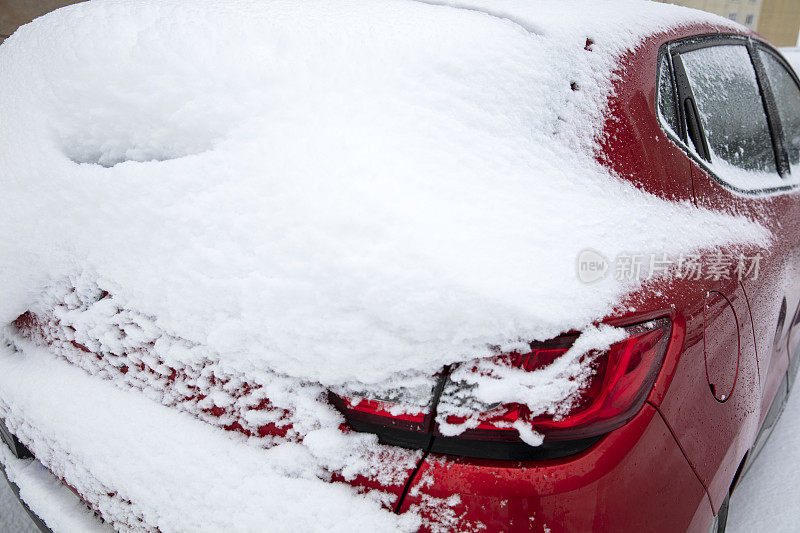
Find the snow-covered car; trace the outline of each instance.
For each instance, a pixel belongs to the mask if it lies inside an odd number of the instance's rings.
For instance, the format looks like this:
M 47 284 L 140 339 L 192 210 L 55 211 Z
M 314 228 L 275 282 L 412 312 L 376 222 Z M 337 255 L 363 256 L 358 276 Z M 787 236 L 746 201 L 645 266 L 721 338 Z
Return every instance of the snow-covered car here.
M 24 26 L 0 46 L 0 192 L 4 213 L 0 228 L 0 429 L 0 464 L 43 531 L 194 531 L 724 531 L 730 495 L 775 425 L 797 370 L 800 311 L 800 82 L 779 52 L 757 35 L 726 19 L 670 5 L 639 1 L 389 0 L 207 2 L 107 0 L 71 5 Z

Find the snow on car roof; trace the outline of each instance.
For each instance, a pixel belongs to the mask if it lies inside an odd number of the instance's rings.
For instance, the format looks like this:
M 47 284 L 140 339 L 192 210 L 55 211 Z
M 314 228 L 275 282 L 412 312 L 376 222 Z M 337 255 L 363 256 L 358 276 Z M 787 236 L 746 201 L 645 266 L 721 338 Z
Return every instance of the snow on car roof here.
M 258 2 L 221 5 L 210 2 L 94 2 L 67 7 L 24 26 L 0 47 L 0 157 L 5 215 L 0 231 L 3 277 L 0 317 L 5 323 L 32 306 L 46 284 L 87 271 L 124 306 L 154 317 L 160 326 L 244 368 L 256 366 L 331 384 L 349 379 L 374 381 L 408 368 L 429 370 L 515 339 L 543 339 L 604 317 L 630 288 L 609 279 L 588 287 L 574 276 L 574 259 L 589 246 L 612 258 L 623 249 L 675 253 L 718 244 L 764 239 L 764 230 L 746 220 L 670 203 L 637 191 L 611 176 L 593 160 L 594 138 L 609 90 L 614 58 L 650 32 L 698 19 L 722 22 L 696 12 L 644 2 L 472 2 L 470 10 L 400 0 L 374 2 Z M 590 52 L 584 48 L 587 35 L 597 42 Z
M 647 36 L 692 25 L 703 24 L 716 31 L 740 30 L 744 27 L 728 19 L 708 12 L 647 0 L 600 0 L 596 1 L 578 0 L 416 0 L 424 3 L 468 10 L 513 22 L 530 33 L 557 40 L 566 47 L 585 46 L 586 37 L 597 43 L 602 53 L 619 55 L 637 46 Z

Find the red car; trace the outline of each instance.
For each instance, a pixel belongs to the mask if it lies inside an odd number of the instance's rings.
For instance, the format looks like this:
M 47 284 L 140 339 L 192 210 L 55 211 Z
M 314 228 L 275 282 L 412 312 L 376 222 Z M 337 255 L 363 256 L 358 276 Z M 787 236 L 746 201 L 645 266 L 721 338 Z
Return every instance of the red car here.
M 384 489 L 395 496 L 384 505 L 398 514 L 412 510 L 423 515 L 423 530 L 549 531 L 724 531 L 730 495 L 758 454 L 779 416 L 797 372 L 800 338 L 800 192 L 792 176 L 800 175 L 800 80 L 779 52 L 755 33 L 695 23 L 656 32 L 619 61 L 597 160 L 639 189 L 665 199 L 752 216 L 771 231 L 775 240 L 753 261 L 737 265 L 737 254 L 723 250 L 697 258 L 698 274 L 650 284 L 629 297 L 627 310 L 602 322 L 627 329 L 629 337 L 596 356 L 596 374 L 578 402 L 566 414 L 529 417 L 521 405 L 491 406 L 491 414 L 463 433 L 453 435 L 436 424 L 437 413 L 446 412 L 463 397 L 464 376 L 476 370 L 465 363 L 442 368 L 424 410 L 397 414 L 389 398 L 352 398 L 338 390 L 328 396 L 347 421 L 342 430 L 375 433 L 383 444 L 421 451 L 419 460 L 398 484 L 360 476 L 345 480 L 355 486 Z M 132 383 L 137 376 L 159 373 L 163 390 L 180 391 L 179 407 L 227 430 L 248 435 L 285 435 L 293 430 L 279 424 L 251 425 L 243 412 L 202 404 L 216 384 L 190 369 L 165 368 L 163 364 L 103 352 L 73 336 L 51 317 L 25 313 L 13 324 L 18 335 L 39 340 L 59 350 L 95 356 L 89 371 Z M 505 364 L 530 371 L 548 365 L 571 347 L 576 332 L 531 345 L 530 355 L 507 354 Z M 524 419 L 544 441 L 532 447 L 521 439 L 515 425 Z M 27 449 L 3 425 L 2 436 L 17 457 L 26 457 Z M 447 502 L 447 517 L 430 501 Z M 252 391 L 245 382 L 237 393 L 244 397 Z M 699 276 L 700 270 L 717 272 L 711 276 Z M 594 42 L 588 38 L 585 47 L 589 54 Z M 455 413 L 447 421 L 462 422 Z M 97 502 L 80 494 L 94 508 Z M 266 398 L 258 408 L 270 408 Z

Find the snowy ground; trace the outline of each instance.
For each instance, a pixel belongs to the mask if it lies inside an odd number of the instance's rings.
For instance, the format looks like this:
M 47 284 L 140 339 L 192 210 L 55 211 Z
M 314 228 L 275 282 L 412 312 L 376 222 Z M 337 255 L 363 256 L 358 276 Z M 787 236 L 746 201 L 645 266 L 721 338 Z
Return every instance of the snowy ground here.
M 797 481 L 800 476 L 800 391 L 795 388 L 782 417 L 762 452 L 732 498 L 728 524 L 731 533 L 760 531 L 785 532 L 796 531 L 798 526 L 798 510 L 797 503 L 800 498 L 800 485 Z
M 22 506 L 17 500 L 5 480 L 0 475 L 0 533 L 38 533 L 38 529 L 32 523 Z

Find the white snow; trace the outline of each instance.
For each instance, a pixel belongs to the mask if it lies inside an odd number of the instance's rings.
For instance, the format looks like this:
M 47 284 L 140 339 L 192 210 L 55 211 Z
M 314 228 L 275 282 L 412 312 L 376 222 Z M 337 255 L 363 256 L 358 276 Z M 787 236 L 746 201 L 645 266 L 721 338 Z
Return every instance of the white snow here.
M 370 454 L 376 447 L 376 437 L 364 434 L 334 437 L 333 432 L 309 436 L 307 445 L 289 443 L 264 450 L 231 440 L 227 434 L 187 415 L 156 404 L 135 391 L 121 390 L 108 381 L 99 380 L 44 350 L 27 346 L 25 352 L 12 352 L 11 347 L 0 347 L 0 388 L 3 392 L 0 414 L 16 434 L 31 445 L 31 452 L 48 461 L 48 468 L 57 476 L 66 478 L 106 516 L 115 518 L 114 528 L 121 531 L 153 530 L 156 526 L 162 531 L 260 531 L 268 524 L 270 531 L 414 530 L 419 520 L 413 514 L 398 516 L 385 511 L 379 506 L 380 495 L 360 496 L 348 485 L 321 482 L 321 465 L 329 458 L 352 470 L 359 464 L 355 455 L 364 450 Z M 403 452 L 415 463 L 418 455 L 396 449 L 391 457 L 371 457 L 374 468 L 403 468 Z
M 487 346 L 521 339 L 545 339 L 604 317 L 632 287 L 607 279 L 588 288 L 572 275 L 575 258 L 586 246 L 612 257 L 625 250 L 674 254 L 731 242 L 766 242 L 765 230 L 747 220 L 669 202 L 639 192 L 600 168 L 593 153 L 615 59 L 650 33 L 699 16 L 679 8 L 639 2 L 491 3 L 493 9 L 515 21 L 468 10 L 401 0 L 325 2 L 246 2 L 228 6 L 212 2 L 124 2 L 112 0 L 69 6 L 21 28 L 0 47 L 0 160 L 5 176 L 0 188 L 6 213 L 0 229 L 0 271 L 6 283 L 0 284 L 0 322 L 8 322 L 33 305 L 45 286 L 74 274 L 90 275 L 125 308 L 153 317 L 161 328 L 209 350 L 242 371 L 264 368 L 329 385 L 348 380 L 375 382 L 407 369 L 432 371 L 442 364 L 488 354 Z
M 398 517 L 381 508 L 387 497 L 327 481 L 364 475 L 388 484 L 399 480 L 418 455 L 378 445 L 374 436 L 338 433 L 341 417 L 321 399 L 326 387 L 396 387 L 400 375 L 420 387 L 441 365 L 493 354 L 491 346 L 548 339 L 566 330 L 584 330 L 613 310 L 636 285 L 608 279 L 589 286 L 579 282 L 573 271 L 578 252 L 589 247 L 611 258 L 625 251 L 676 255 L 727 244 L 765 245 L 771 236 L 758 223 L 729 213 L 707 211 L 642 193 L 604 170 L 593 157 L 616 59 L 651 33 L 700 18 L 725 29 L 727 21 L 676 7 L 638 1 L 461 2 L 454 7 L 404 0 L 290 2 L 138 1 L 104 0 L 70 6 L 25 25 L 0 46 L 0 202 L 0 323 L 9 323 L 28 308 L 70 323 L 75 340 L 103 353 L 106 364 L 134 356 L 155 374 L 122 378 L 101 364 L 60 351 L 56 356 L 15 337 L 21 351 L 0 347 L 0 414 L 52 473 L 64 478 L 120 529 L 158 528 L 162 531 L 277 530 L 408 530 L 417 527 L 417 515 Z M 297 434 L 265 443 L 222 432 L 201 415 L 202 409 L 248 407 L 224 387 L 193 406 L 163 385 L 173 368 L 185 369 L 194 384 L 206 385 L 210 372 L 255 380 L 278 407 L 289 410 Z M 245 414 L 247 424 L 269 423 L 269 414 Z
M 8 478 L 19 487 L 21 496 L 29 507 L 54 531 L 60 533 L 108 533 L 114 530 L 110 526 L 103 524 L 60 480 L 56 478 L 36 460 L 18 460 L 12 456 L 8 449 L 3 444 L 0 448 L 0 460 L 3 464 Z M 39 532 L 20 504 L 16 503 L 16 508 L 11 514 L 15 522 L 13 526 L 4 527 L 2 515 L 5 509 L 0 505 L 0 531 L 10 533 Z M 16 500 L 9 489 L 8 494 L 14 503 Z M 5 480 L 0 480 L 5 485 Z
M 788 401 L 786 408 L 773 433 L 750 470 L 741 481 L 731 499 L 728 523 L 728 532 L 733 533 L 747 533 L 755 531 L 768 531 L 778 533 L 787 533 L 796 531 L 800 513 L 797 502 L 800 497 L 800 487 L 797 482 L 800 472 L 800 394 L 795 383 L 795 388 Z

